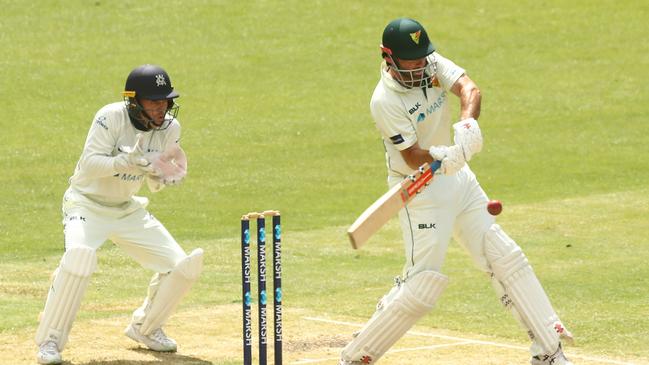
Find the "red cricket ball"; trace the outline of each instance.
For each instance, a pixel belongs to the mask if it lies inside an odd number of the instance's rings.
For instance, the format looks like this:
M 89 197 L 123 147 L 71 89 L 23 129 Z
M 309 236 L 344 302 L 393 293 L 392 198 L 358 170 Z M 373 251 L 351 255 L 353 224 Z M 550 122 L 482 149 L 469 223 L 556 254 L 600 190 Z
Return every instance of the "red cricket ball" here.
M 487 205 L 487 209 L 490 214 L 494 216 L 499 215 L 502 211 L 502 205 L 500 201 L 498 200 L 490 200 Z

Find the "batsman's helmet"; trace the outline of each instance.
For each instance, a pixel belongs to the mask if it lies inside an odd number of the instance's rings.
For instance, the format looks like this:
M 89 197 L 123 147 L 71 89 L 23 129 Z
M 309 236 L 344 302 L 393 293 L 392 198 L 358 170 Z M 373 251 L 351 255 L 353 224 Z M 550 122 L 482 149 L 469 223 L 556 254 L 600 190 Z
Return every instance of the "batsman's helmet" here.
M 384 30 L 382 38 L 382 46 L 391 53 L 389 54 L 400 59 L 409 60 L 419 59 L 427 56 L 434 52 L 435 48 L 429 39 L 427 32 L 420 23 L 415 20 L 408 18 L 399 18 L 389 23 Z
M 408 18 L 399 18 L 390 22 L 385 28 L 382 37 L 382 42 L 381 46 L 382 56 L 386 61 L 389 67 L 397 71 L 401 79 L 399 80 L 405 87 L 422 86 L 428 83 L 436 70 L 436 66 L 435 62 L 428 62 L 425 67 L 417 69 L 403 69 L 399 64 L 398 60 L 416 60 L 429 56 L 435 51 L 435 47 L 430 40 L 426 31 L 418 21 Z
M 175 91 L 171 83 L 168 73 L 162 67 L 155 65 L 146 64 L 133 69 L 130 73 L 127 78 L 123 94 L 131 121 L 135 127 L 141 130 L 162 129 L 166 129 L 177 115 L 179 106 L 174 102 L 174 98 L 180 97 L 179 93 Z M 141 99 L 156 100 L 161 100 L 165 99 L 168 101 L 167 112 L 162 125 L 155 124 L 142 107 L 140 101 Z

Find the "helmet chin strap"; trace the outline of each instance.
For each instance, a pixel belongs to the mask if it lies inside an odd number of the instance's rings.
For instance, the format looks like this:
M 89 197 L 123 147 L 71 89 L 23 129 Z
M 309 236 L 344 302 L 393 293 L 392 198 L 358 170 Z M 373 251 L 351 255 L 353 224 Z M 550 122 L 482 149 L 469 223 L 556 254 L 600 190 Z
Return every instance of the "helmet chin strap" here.
M 129 117 L 134 127 L 139 130 L 145 132 L 155 129 L 166 129 L 171 122 L 171 120 L 167 121 L 166 114 L 174 107 L 168 107 L 165 112 L 165 116 L 161 124 L 159 125 L 156 124 L 154 119 L 147 113 L 139 102 L 136 98 L 130 98 L 127 101 L 127 106 L 129 113 Z M 166 128 L 165 126 L 165 122 L 168 122 Z
M 129 119 L 131 120 L 131 124 L 137 129 L 141 131 L 145 132 L 149 131 L 153 129 L 153 121 L 150 117 L 144 110 L 140 104 L 136 101 L 131 101 L 128 106 L 129 110 Z
M 145 126 L 148 130 L 151 130 L 155 128 L 159 128 L 164 124 L 164 120 L 163 118 L 163 123 L 159 126 L 156 124 L 154 119 L 143 109 L 142 109 L 141 113 L 142 117 L 141 120 Z

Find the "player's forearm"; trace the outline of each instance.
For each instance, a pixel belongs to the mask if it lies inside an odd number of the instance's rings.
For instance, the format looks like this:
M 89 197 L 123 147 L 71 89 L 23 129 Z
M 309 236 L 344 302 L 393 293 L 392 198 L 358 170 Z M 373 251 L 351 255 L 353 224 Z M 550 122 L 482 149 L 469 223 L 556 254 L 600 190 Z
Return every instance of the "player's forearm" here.
M 115 168 L 114 163 L 115 157 L 106 156 L 98 155 L 89 155 L 81 159 L 79 163 L 81 169 L 89 176 L 95 177 L 97 178 L 115 175 L 117 172 Z
M 471 118 L 478 119 L 480 114 L 481 104 L 481 95 L 480 91 L 477 86 L 473 83 L 462 88 L 460 97 L 461 101 L 460 116 L 460 120 Z
M 420 166 L 425 163 L 432 163 L 433 159 L 429 152 L 429 151 L 422 149 L 417 145 L 400 152 L 408 166 L 412 169 L 416 169 Z

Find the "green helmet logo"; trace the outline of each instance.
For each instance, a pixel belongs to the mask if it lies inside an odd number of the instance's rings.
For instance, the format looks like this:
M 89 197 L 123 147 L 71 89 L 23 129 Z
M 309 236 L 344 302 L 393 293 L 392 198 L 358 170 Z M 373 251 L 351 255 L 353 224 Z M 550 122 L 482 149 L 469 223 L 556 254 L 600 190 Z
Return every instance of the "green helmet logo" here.
M 414 33 L 410 33 L 410 35 L 413 41 L 417 44 L 419 44 L 420 34 L 421 36 L 421 30 L 418 30 L 418 31 Z

